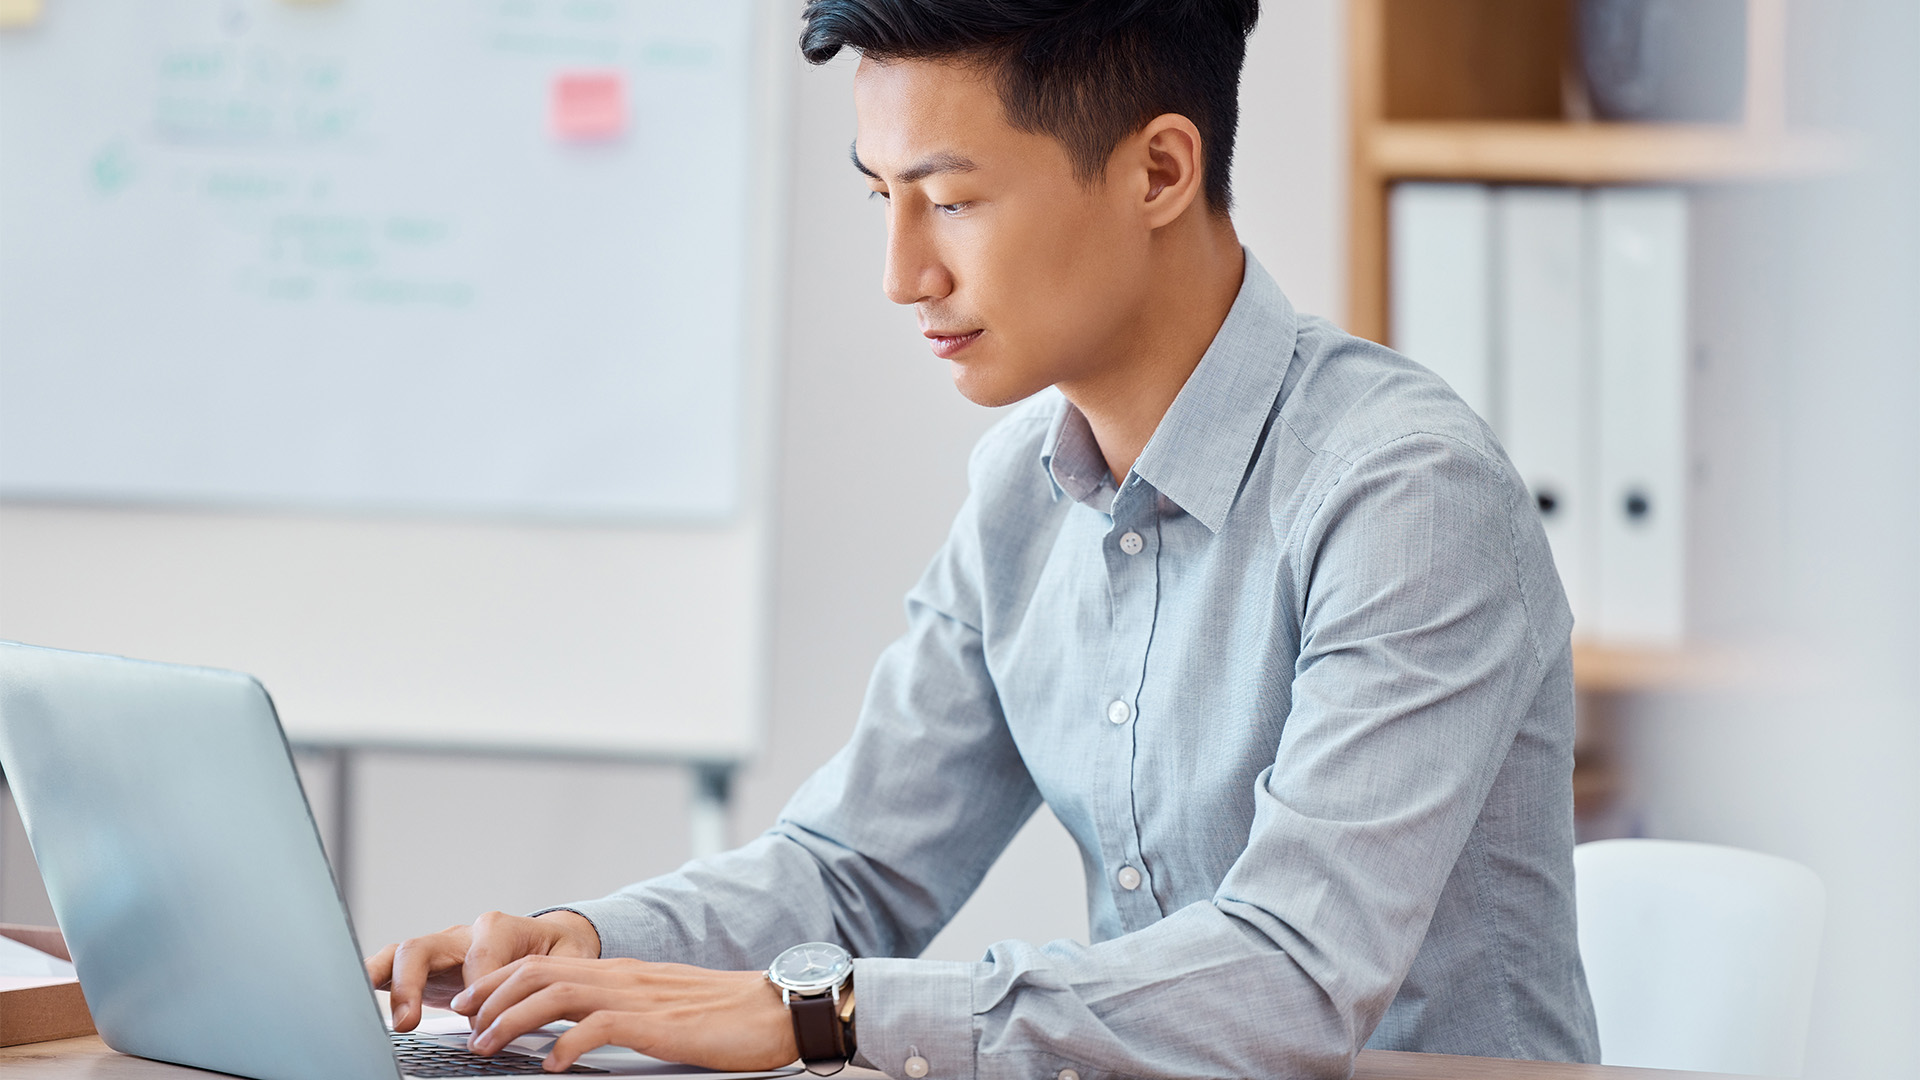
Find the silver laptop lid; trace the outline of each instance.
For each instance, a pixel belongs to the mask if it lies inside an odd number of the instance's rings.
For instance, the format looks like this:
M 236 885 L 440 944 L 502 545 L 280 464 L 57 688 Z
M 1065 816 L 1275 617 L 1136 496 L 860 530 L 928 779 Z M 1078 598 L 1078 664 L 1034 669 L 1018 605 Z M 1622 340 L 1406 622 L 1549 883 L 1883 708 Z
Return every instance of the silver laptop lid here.
M 0 642 L 0 757 L 101 1036 L 121 1052 L 266 1080 L 396 1080 L 399 1069 L 271 702 L 260 683 L 244 675 Z

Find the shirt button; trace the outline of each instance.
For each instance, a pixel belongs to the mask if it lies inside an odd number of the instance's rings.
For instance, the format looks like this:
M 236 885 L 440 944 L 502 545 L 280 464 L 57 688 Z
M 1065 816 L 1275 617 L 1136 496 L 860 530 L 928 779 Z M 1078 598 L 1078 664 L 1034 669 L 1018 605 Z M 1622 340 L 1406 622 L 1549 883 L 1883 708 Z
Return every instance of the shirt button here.
M 1059 1071 L 1056 1075 L 1056 1080 L 1081 1080 L 1077 1071 L 1071 1068 L 1066 1068 Z
M 1120 538 L 1120 546 L 1123 552 L 1128 555 L 1137 555 L 1144 549 L 1144 540 L 1137 532 L 1129 531 Z
M 1142 882 L 1142 877 L 1139 871 L 1133 867 L 1129 865 L 1120 868 L 1116 875 L 1117 882 L 1125 890 L 1132 891 L 1138 888 Z
M 916 1080 L 927 1076 L 929 1069 L 928 1061 L 923 1057 L 916 1055 L 906 1059 L 903 1066 L 905 1075 Z
M 1131 710 L 1128 704 L 1121 700 L 1113 700 L 1108 707 L 1106 715 L 1110 722 L 1117 725 L 1126 723 L 1130 718 Z

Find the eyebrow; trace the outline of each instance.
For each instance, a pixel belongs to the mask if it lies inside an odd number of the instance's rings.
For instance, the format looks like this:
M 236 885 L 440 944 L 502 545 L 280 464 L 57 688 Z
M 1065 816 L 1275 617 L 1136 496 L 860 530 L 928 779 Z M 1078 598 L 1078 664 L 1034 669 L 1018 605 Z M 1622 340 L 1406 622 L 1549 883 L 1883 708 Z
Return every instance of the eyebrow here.
M 969 172 L 979 168 L 973 161 L 951 151 L 944 151 L 932 155 L 898 173 L 892 182 L 900 184 L 911 184 L 937 174 Z M 859 158 L 856 140 L 849 148 L 850 159 L 857 171 L 872 179 L 885 181 Z

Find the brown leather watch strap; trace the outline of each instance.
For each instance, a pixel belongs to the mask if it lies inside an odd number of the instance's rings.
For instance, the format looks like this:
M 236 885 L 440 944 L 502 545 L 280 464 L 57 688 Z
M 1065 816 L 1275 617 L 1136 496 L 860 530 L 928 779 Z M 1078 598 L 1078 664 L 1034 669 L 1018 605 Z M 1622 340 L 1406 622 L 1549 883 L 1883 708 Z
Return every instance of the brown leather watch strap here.
M 830 1075 L 843 1069 L 851 1057 L 847 1049 L 837 1005 L 832 995 L 822 995 L 814 997 L 791 996 L 788 1003 L 800 1058 L 807 1070 L 818 1075 Z

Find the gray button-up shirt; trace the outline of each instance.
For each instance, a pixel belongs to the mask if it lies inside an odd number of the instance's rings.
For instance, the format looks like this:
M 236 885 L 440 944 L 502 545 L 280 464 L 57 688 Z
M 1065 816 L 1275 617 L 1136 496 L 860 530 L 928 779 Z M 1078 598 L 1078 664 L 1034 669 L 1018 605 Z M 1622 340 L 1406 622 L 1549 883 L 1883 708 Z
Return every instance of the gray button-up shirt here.
M 880 657 L 853 740 L 797 793 L 773 829 L 746 847 L 574 908 L 596 924 L 606 954 L 752 969 L 801 940 L 837 940 L 856 954 L 857 1036 L 863 1059 L 896 1076 L 917 1055 L 935 1077 L 1263 1077 L 1346 1076 L 1360 1046 L 1593 1062 L 1598 1046 L 1574 934 L 1570 614 L 1530 498 L 1490 431 L 1436 376 L 1392 352 L 1297 314 L 1252 257 L 1227 321 L 1118 490 L 1082 415 L 1052 391 L 1022 406 L 981 439 L 970 464 L 971 492 L 943 548 L 907 599 L 908 633 Z M 1043 799 L 1077 842 L 1085 865 L 1092 944 L 1000 942 L 978 964 L 915 960 Z

